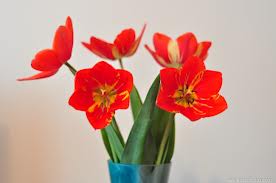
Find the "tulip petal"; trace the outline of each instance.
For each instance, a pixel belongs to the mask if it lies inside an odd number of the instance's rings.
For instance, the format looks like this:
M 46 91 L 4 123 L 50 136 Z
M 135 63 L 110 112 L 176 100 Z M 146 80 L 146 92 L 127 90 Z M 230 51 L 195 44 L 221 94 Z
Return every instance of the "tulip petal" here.
M 59 60 L 62 64 L 69 60 L 71 57 L 73 45 L 73 26 L 72 21 L 70 17 L 67 17 L 66 21 L 65 26 L 59 26 L 57 30 L 56 31 L 53 43 L 53 48 L 56 52 L 58 56 Z
M 116 111 L 114 110 L 121 109 L 127 109 L 129 106 L 130 101 L 129 100 L 129 95 L 131 94 L 124 92 L 120 93 L 117 94 L 115 102 L 110 106 L 110 109 Z
M 113 112 L 109 111 L 108 112 L 104 111 L 103 112 L 101 108 L 96 107 L 94 111 L 92 112 L 86 112 L 86 115 L 90 123 L 93 127 L 95 129 L 100 129 L 104 128 L 108 125 L 109 125 L 111 121 L 114 114 Z
M 114 44 L 118 50 L 120 55 L 124 56 L 125 55 L 128 53 L 132 46 L 135 41 L 135 31 L 132 29 L 127 29 L 123 30 L 119 35 L 118 34 L 114 42 Z
M 66 20 L 66 24 L 65 25 L 68 30 L 70 34 L 69 33 L 69 38 L 72 38 L 68 40 L 70 41 L 69 42 L 71 43 L 71 41 L 73 45 L 73 37 L 74 39 L 73 30 L 73 26 L 72 21 L 69 15 Z
M 91 93 L 85 92 L 81 90 L 77 90 L 77 92 L 76 90 L 70 98 L 69 101 L 69 105 L 70 105 L 76 109 L 77 110 L 83 111 L 87 111 L 89 107 L 93 104 L 93 100 L 92 95 Z
M 49 77 L 55 74 L 55 72 L 56 74 L 58 70 L 55 70 L 51 71 L 44 71 L 32 76 L 24 78 L 17 79 L 18 81 L 22 81 L 33 80 L 45 78 Z
M 116 69 L 112 67 L 112 66 L 107 63 L 103 61 L 101 61 L 94 65 L 92 69 L 91 70 L 91 77 L 98 82 L 103 85 L 106 84 L 111 85 L 111 86 L 115 84 L 119 76 L 116 71 Z
M 228 108 L 227 103 L 223 96 L 219 95 L 214 95 L 214 96 L 206 100 L 198 100 L 196 105 L 198 109 L 204 111 L 206 113 L 204 117 L 209 117 L 214 116 L 222 112 Z
M 93 78 L 93 76 L 91 72 L 91 69 L 82 69 L 76 73 L 75 80 L 75 90 L 80 90 L 90 92 L 94 91 L 92 90 L 94 89 L 100 85 L 101 85 L 101 83 Z
M 190 108 L 184 108 L 181 110 L 181 114 L 185 116 L 190 120 L 193 122 L 198 120 L 202 118 L 203 116 L 195 110 L 194 109 L 189 107 Z
M 122 109 L 126 109 L 129 107 L 129 103 L 130 93 L 133 87 L 133 77 L 131 73 L 125 70 L 118 69 L 117 72 L 119 76 L 116 82 L 116 86 L 115 87 L 116 93 L 117 93 L 115 102 L 111 105 L 111 109 L 113 110 Z
M 169 64 L 160 56 L 155 52 L 147 45 L 145 45 L 145 47 L 149 52 L 152 56 L 157 62 L 159 64 L 163 67 L 169 67 Z
M 168 95 L 173 95 L 173 94 L 178 88 L 178 87 L 183 85 L 181 81 L 180 82 L 179 77 L 180 71 L 178 69 L 174 68 L 165 68 L 160 71 L 160 75 L 161 85 L 163 89 L 164 92 L 168 93 Z
M 219 91 L 222 85 L 222 74 L 221 72 L 206 70 L 203 75 L 201 81 L 195 86 L 194 90 L 200 98 L 208 98 L 212 96 L 217 94 Z
M 33 59 L 31 64 L 32 68 L 33 68 L 40 71 L 46 71 L 59 69 L 61 67 L 62 63 L 59 62 L 58 57 L 55 51 L 54 51 L 50 49 L 46 49 L 41 51 L 36 54 L 34 59 Z
M 138 37 L 133 43 L 127 54 L 124 56 L 131 56 L 136 52 L 138 48 L 144 33 L 146 28 L 146 24 L 145 23 L 140 34 Z
M 181 106 L 176 104 L 174 99 L 171 97 L 169 96 L 171 95 L 167 93 L 169 92 L 164 91 L 164 88 L 162 87 L 159 92 L 157 97 L 156 104 L 158 107 L 164 110 L 169 112 L 174 113 L 180 112 L 181 108 Z
M 155 33 L 153 37 L 153 41 L 156 52 L 159 56 L 163 58 L 166 63 L 170 63 L 168 52 L 168 45 L 171 39 L 171 38 L 163 34 L 159 33 Z
M 199 43 L 197 49 L 195 53 L 195 56 L 197 56 L 203 60 L 204 60 L 206 59 L 208 55 L 208 51 L 212 44 L 211 42 L 206 42 L 208 41 Z
M 185 83 L 182 84 L 186 84 L 190 85 L 196 79 L 201 79 L 196 77 L 200 72 L 205 71 L 205 66 L 203 61 L 197 57 L 193 56 L 192 56 L 188 58 L 183 65 L 181 71 L 181 81 Z
M 128 91 L 130 93 L 133 87 L 133 77 L 131 73 L 125 70 L 118 69 L 117 71 L 119 75 L 119 77 L 117 81 L 117 83 L 115 87 L 118 93 L 125 92 L 123 91 Z
M 177 38 L 177 40 L 180 52 L 181 63 L 184 63 L 188 57 L 193 56 L 197 49 L 197 43 L 198 45 L 196 38 L 193 33 L 185 33 Z
M 91 37 L 90 42 L 90 44 L 83 42 L 82 43 L 85 47 L 98 56 L 105 59 L 115 60 L 116 59 L 113 54 L 113 49 L 114 51 L 115 47 L 113 44 L 107 43 L 108 42 L 102 40 L 95 37 Z

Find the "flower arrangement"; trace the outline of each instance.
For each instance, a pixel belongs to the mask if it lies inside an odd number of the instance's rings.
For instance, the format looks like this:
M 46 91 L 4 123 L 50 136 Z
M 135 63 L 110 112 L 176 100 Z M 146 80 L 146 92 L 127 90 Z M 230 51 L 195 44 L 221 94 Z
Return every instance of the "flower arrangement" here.
M 104 144 L 111 161 L 115 163 L 128 164 L 152 164 L 159 165 L 170 163 L 174 152 L 175 132 L 175 114 L 180 113 L 186 117 L 191 121 L 196 121 L 202 118 L 214 116 L 226 110 L 227 104 L 223 96 L 219 94 L 220 89 L 222 85 L 222 73 L 206 69 L 205 63 L 211 43 L 210 41 L 198 42 L 193 33 L 186 33 L 180 36 L 175 40 L 161 33 L 155 33 L 153 37 L 154 50 L 147 45 L 144 46 L 152 56 L 155 61 L 163 67 L 157 75 L 150 88 L 144 101 L 142 101 L 138 91 L 133 82 L 133 75 L 123 67 L 123 59 L 134 55 L 138 48 L 146 28 L 146 24 L 137 38 L 135 32 L 132 28 L 123 30 L 115 39 L 112 44 L 100 39 L 92 36 L 89 43 L 82 42 L 83 46 L 102 59 L 107 60 L 118 61 L 121 69 L 116 69 L 105 61 L 100 61 L 91 68 L 87 68 L 77 71 L 72 65 L 68 63 L 71 57 L 74 39 L 74 34 L 72 20 L 68 17 L 65 24 L 58 27 L 56 31 L 51 49 L 45 49 L 37 53 L 31 63 L 32 68 L 40 72 L 39 73 L 29 77 L 18 79 L 20 81 L 33 80 L 45 78 L 52 76 L 57 73 L 60 67 L 66 65 L 75 77 L 74 91 L 69 100 L 69 105 L 77 110 L 85 112 L 88 120 L 94 129 L 100 130 Z M 127 140 L 124 139 L 120 131 L 119 125 L 115 118 L 116 110 L 123 109 L 127 109 L 131 104 L 131 107 L 134 123 Z

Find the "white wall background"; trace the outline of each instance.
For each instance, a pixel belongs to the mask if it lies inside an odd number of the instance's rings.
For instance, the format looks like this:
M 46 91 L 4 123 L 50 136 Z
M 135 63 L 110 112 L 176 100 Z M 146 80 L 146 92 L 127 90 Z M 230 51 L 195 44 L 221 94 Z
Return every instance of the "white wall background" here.
M 229 109 L 220 116 L 190 124 L 186 118 L 177 115 L 177 136 L 176 147 L 170 183 L 225 183 L 244 178 L 269 178 L 271 182 L 276 182 L 275 108 L 276 100 L 276 79 L 275 75 L 276 59 L 275 53 L 276 31 L 276 3 L 272 0 L 223 0 L 187 1 L 183 0 L 157 1 L 141 0 L 137 1 L 125 0 L 80 0 L 76 1 L 64 0 L 23 0 L 1 0 L 0 13 L 0 65 L 1 73 L 0 82 L 1 86 L 0 105 L 0 174 L 0 183 L 104 183 L 109 181 L 106 162 L 108 157 L 104 150 L 99 132 L 92 129 L 83 113 L 74 110 L 66 104 L 73 88 L 73 78 L 65 67 L 59 73 L 50 79 L 21 83 L 15 81 L 16 78 L 34 73 L 30 66 L 32 57 L 39 50 L 50 46 L 56 27 L 64 22 L 67 15 L 72 17 L 75 28 L 75 43 L 73 56 L 70 62 L 78 68 L 90 67 L 96 63 L 99 59 L 86 50 L 79 42 L 88 40 L 92 34 L 111 41 L 123 28 L 134 27 L 139 33 L 144 22 L 149 23 L 141 44 L 148 43 L 152 45 L 152 33 L 159 31 L 175 37 L 187 31 L 195 32 L 199 40 L 213 40 L 213 45 L 206 63 L 208 68 L 223 71 L 224 83 L 221 93 L 228 99 Z M 124 62 L 125 66 L 135 75 L 135 82 L 144 98 L 151 82 L 160 69 L 142 45 L 136 55 Z M 125 136 L 132 123 L 129 111 L 119 111 L 117 117 Z

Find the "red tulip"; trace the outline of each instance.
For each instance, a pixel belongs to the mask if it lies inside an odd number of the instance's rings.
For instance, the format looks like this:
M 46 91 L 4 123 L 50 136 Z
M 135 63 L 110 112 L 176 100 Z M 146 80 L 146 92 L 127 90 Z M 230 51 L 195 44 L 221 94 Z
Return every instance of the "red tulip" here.
M 107 126 L 110 122 L 114 114 L 117 109 L 125 109 L 129 107 L 129 96 L 133 86 L 133 79 L 132 74 L 125 70 L 115 69 L 110 65 L 103 61 L 101 61 L 94 66 L 90 69 L 85 69 L 81 70 L 76 73 L 75 82 L 75 90 L 72 96 L 70 97 L 69 104 L 75 108 L 76 110 L 85 111 L 88 119 L 92 126 L 96 129 L 101 129 Z
M 123 30 L 116 38 L 113 43 L 109 43 L 101 39 L 97 38 L 93 36 L 90 39 L 90 43 L 84 43 L 86 42 L 81 43 L 88 49 L 95 54 L 104 59 L 115 60 L 121 59 L 123 57 L 128 57 L 133 55 L 136 51 L 139 45 L 146 27 L 146 25 L 145 24 L 138 38 L 135 37 L 135 31 L 131 28 Z
M 218 93 L 221 87 L 222 83 L 222 74 L 216 71 L 206 70 L 203 61 L 196 57 L 191 57 L 186 60 L 181 69 L 171 68 L 166 68 L 160 71 L 161 83 L 161 88 L 158 95 L 157 100 L 157 106 L 167 111 L 175 113 L 181 113 L 192 121 L 197 120 L 201 118 L 213 116 L 218 114 L 222 112 L 227 108 L 227 104 L 223 96 Z
M 66 22 L 64 26 L 63 25 L 59 26 L 57 30 L 56 31 L 52 47 L 51 49 L 45 49 L 37 53 L 32 61 L 31 65 L 33 69 L 40 71 L 41 72 L 37 74 L 30 77 L 29 77 L 18 79 L 19 81 L 39 79 L 49 77 L 53 75 L 58 71 L 60 67 L 70 59 L 72 51 L 73 43 L 73 27 L 72 22 L 70 17 L 67 17 L 67 18 Z
M 145 45 L 146 49 L 150 52 L 153 57 L 161 66 L 165 67 L 169 67 L 178 68 L 182 66 L 187 59 L 191 56 L 196 56 L 203 60 L 207 57 L 207 52 L 211 45 L 211 42 L 207 41 L 198 43 L 196 38 L 193 33 L 186 33 L 180 36 L 175 40 L 173 40 L 169 37 L 160 33 L 155 33 L 153 39 L 153 43 L 155 48 L 155 52 L 147 45 Z

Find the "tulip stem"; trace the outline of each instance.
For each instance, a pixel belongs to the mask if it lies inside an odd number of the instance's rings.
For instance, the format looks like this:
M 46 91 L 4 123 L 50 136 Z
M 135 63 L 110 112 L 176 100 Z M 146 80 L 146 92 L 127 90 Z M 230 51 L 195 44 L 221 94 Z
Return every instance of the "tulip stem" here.
M 77 71 L 72 65 L 67 62 L 65 64 L 69 69 L 73 75 L 75 75 Z
M 166 145 L 168 142 L 169 137 L 171 129 L 173 126 L 173 119 L 175 115 L 173 114 L 168 121 L 166 125 L 165 129 L 161 142 L 158 154 L 157 156 L 156 165 L 160 165 L 162 162 L 162 160 L 163 158 Z
M 124 69 L 123 63 L 121 58 L 119 59 L 118 59 L 120 66 L 121 69 Z

